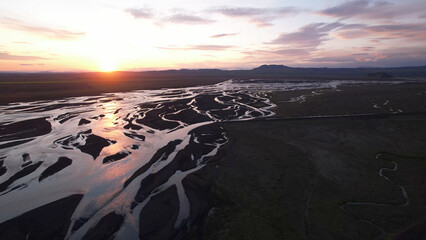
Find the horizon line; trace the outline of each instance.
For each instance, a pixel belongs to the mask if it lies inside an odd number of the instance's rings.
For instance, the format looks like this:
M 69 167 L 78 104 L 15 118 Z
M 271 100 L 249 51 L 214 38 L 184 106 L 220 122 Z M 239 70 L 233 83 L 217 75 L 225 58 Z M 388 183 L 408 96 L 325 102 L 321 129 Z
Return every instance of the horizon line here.
M 374 66 L 374 67 L 365 66 L 353 67 L 296 67 L 292 67 L 287 65 L 279 64 L 262 64 L 257 67 L 253 68 L 239 69 L 234 69 L 212 68 L 184 68 L 176 69 L 172 68 L 143 70 L 127 70 L 105 71 L 78 70 L 72 70 L 58 71 L 54 70 L 42 71 L 0 71 L 0 74 L 15 73 L 29 74 L 46 73 L 102 73 L 109 74 L 107 73 L 132 72 L 136 73 L 141 72 L 154 72 L 175 71 L 180 71 L 187 70 L 191 71 L 204 70 L 208 70 L 231 71 L 249 71 L 253 70 L 262 66 L 281 66 L 293 69 L 385 69 L 408 68 L 417 68 L 426 67 L 426 65 L 421 65 L 415 66 L 411 65 L 405 66 L 381 67 Z

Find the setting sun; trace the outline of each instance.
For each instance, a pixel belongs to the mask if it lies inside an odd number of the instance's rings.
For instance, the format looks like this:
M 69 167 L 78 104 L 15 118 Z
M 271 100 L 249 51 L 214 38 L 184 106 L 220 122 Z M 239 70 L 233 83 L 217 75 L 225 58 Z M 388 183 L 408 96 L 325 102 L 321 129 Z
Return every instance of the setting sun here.
M 116 71 L 117 67 L 117 64 L 113 61 L 108 60 L 104 60 L 100 62 L 99 65 L 100 70 L 104 72 L 109 72 Z

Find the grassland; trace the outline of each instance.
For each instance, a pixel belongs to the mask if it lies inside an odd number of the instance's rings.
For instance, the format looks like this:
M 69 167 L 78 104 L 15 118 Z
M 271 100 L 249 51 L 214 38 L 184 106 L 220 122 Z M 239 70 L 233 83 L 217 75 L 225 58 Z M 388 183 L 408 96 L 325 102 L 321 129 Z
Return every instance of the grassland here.
M 426 100 L 425 85 L 417 85 L 348 87 L 340 90 L 324 90 L 321 95 L 312 95 L 302 102 L 287 102 L 293 97 L 311 92 L 272 93 L 270 97 L 278 104 L 276 120 L 261 120 L 249 122 L 222 123 L 230 140 L 223 150 L 221 159 L 194 175 L 191 179 L 211 184 L 205 200 L 213 207 L 208 218 L 195 231 L 204 239 L 372 239 L 379 237 L 386 239 L 421 239 L 424 233 L 426 206 L 424 199 L 426 191 L 422 184 L 426 181 L 426 121 L 425 106 Z M 393 168 L 393 160 L 399 165 L 396 171 L 383 171 L 391 182 L 378 175 L 380 168 Z M 404 199 L 398 184 L 404 187 L 410 200 L 409 206 L 402 206 Z M 318 117 L 303 119 L 308 115 L 349 115 L 364 114 L 360 116 Z M 346 202 L 369 203 L 375 204 L 347 205 L 342 208 Z M 378 153 L 387 153 L 386 158 L 375 159 Z M 382 104 L 389 101 L 383 108 L 374 108 L 374 104 Z M 402 109 L 402 113 L 392 113 L 391 109 Z M 401 234 L 405 234 L 405 238 L 397 238 Z

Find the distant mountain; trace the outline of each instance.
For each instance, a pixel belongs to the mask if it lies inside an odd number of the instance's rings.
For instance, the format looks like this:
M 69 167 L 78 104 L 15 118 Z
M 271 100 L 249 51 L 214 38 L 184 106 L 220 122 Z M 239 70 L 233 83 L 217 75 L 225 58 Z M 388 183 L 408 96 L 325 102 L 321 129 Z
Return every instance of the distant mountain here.
M 419 78 L 426 79 L 426 66 L 410 67 L 380 68 L 371 67 L 353 68 L 314 68 L 290 67 L 283 65 L 262 65 L 250 70 L 232 70 L 210 69 L 188 69 L 170 70 L 148 71 L 132 72 L 134 71 L 121 71 L 114 74 L 115 78 L 135 80 L 133 79 L 180 79 L 180 81 L 197 78 L 201 80 L 204 79 L 251 79 L 255 78 L 272 79 L 381 79 L 392 78 L 396 79 L 401 78 Z M 104 73 L 76 72 L 61 73 L 49 72 L 32 73 L 22 72 L 0 72 L 0 82 L 5 81 L 10 81 L 10 79 L 16 79 L 16 76 L 24 75 L 23 82 L 30 75 L 37 79 L 41 77 L 45 79 L 50 78 L 57 75 L 63 78 L 65 75 L 70 78 L 79 78 L 83 79 L 90 78 L 102 78 Z
M 262 65 L 256 68 L 252 69 L 252 71 L 277 71 L 290 69 L 290 67 L 283 65 Z
M 225 71 L 218 69 L 180 69 L 178 70 L 166 70 L 165 72 L 177 73 L 190 74 L 219 74 Z
M 228 71 L 228 72 L 233 73 L 238 77 L 252 77 L 275 78 L 319 78 L 328 79 L 326 78 L 335 79 L 372 78 L 382 79 L 385 78 L 426 78 L 426 66 L 412 67 L 379 68 L 375 67 L 351 68 L 305 68 L 299 67 L 295 68 L 282 65 L 263 65 L 252 70 Z

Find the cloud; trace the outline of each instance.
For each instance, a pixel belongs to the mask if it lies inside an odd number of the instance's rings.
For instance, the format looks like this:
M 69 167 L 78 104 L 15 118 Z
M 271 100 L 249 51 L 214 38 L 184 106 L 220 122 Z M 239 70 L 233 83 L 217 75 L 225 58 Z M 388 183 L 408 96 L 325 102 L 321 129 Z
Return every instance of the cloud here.
M 361 66 L 382 67 L 409 66 L 417 66 L 426 65 L 426 47 L 391 47 L 381 50 L 377 50 L 372 47 L 363 47 L 365 48 L 348 49 L 344 50 L 322 51 L 318 51 L 314 53 L 312 58 L 306 59 L 307 64 L 311 63 L 315 66 L 324 66 L 324 65 L 336 67 L 357 67 Z
M 22 44 L 27 44 L 27 45 L 31 43 L 27 42 L 21 41 L 16 41 L 13 43 Z
M 342 50 L 331 50 L 319 51 L 315 53 L 313 57 L 307 60 L 307 62 L 314 63 L 318 63 L 336 65 L 358 67 L 366 63 L 371 63 L 378 62 L 383 59 L 387 58 L 386 54 L 383 53 L 383 51 L 374 51 L 373 52 L 374 48 L 365 47 L 367 49 L 361 48 L 350 49 Z
M 237 35 L 237 33 L 225 33 L 221 34 L 218 34 L 210 36 L 210 38 L 216 38 L 229 37 Z
M 165 23 L 190 24 L 191 25 L 202 24 L 206 24 L 216 22 L 210 19 L 204 18 L 189 12 L 183 9 L 171 9 L 171 13 L 161 13 L 155 14 L 153 9 L 146 7 L 142 8 L 126 8 L 125 12 L 132 15 L 135 19 L 152 19 L 156 20 L 158 24 Z
M 329 40 L 328 36 L 329 32 L 344 26 L 344 24 L 337 22 L 333 23 L 314 23 L 306 25 L 299 29 L 299 31 L 291 33 L 286 33 L 282 34 L 276 39 L 270 42 L 270 44 L 275 44 L 286 45 L 299 48 L 310 48 L 314 49 L 320 45 L 325 41 Z
M 373 51 L 377 48 L 375 47 L 362 47 L 361 50 L 362 51 L 366 52 Z
M 184 24 L 207 24 L 215 22 L 216 21 L 204 18 L 194 15 L 187 13 L 176 13 L 178 14 L 174 14 L 164 19 L 163 20 L 163 21 L 175 23 Z
M 265 19 L 255 18 L 251 18 L 253 19 L 249 19 L 249 22 L 254 24 L 259 27 L 269 27 L 274 25 L 269 21 L 274 20 L 272 19 Z
M 328 50 L 307 49 L 303 48 L 284 48 L 280 45 L 277 49 L 273 44 L 265 47 L 257 49 L 250 49 L 240 52 L 245 55 L 234 62 L 239 62 L 241 66 L 252 66 L 264 64 L 282 64 L 291 66 L 310 67 L 358 67 L 362 66 L 377 67 L 419 66 L 426 66 L 426 47 L 422 46 L 414 47 L 409 47 L 381 46 L 381 49 L 369 46 L 351 47 L 347 47 L 342 49 Z
M 392 19 L 407 15 L 413 16 L 415 14 L 423 15 L 426 10 L 426 4 L 420 2 L 416 3 L 409 3 L 401 5 L 398 5 L 385 1 L 357 0 L 352 1 L 348 1 L 336 6 L 317 12 L 318 14 L 342 19 L 353 18 L 355 17 L 365 19 Z
M 29 64 L 23 63 L 25 64 L 20 64 L 20 66 L 32 66 L 36 65 L 40 66 L 44 66 L 46 64 Z
M 381 25 L 369 26 L 365 28 L 366 31 L 372 34 L 376 35 L 380 35 L 383 37 L 397 38 L 426 39 L 426 25 L 424 24 L 392 24 L 390 25 Z
M 301 27 L 298 31 L 290 33 L 284 33 L 269 43 L 269 44 L 282 45 L 287 48 L 289 47 L 298 49 L 302 48 L 313 51 L 324 42 L 334 38 L 346 40 L 359 39 L 363 39 L 370 40 L 375 43 L 385 40 L 401 40 L 415 42 L 426 42 L 426 25 L 420 23 L 406 24 L 387 24 L 377 25 L 355 24 L 346 24 L 338 22 L 332 23 L 314 23 Z
M 365 29 L 353 29 L 349 30 L 343 30 L 339 31 L 334 34 L 333 34 L 336 38 L 343 39 L 351 39 L 367 37 L 366 36 L 367 33 L 366 33 Z
M 310 55 L 310 52 L 304 49 L 254 49 L 256 50 L 251 50 L 240 52 L 248 56 L 260 56 L 279 57 L 281 58 L 284 57 L 293 59 L 296 58 L 306 57 Z
M 426 24 L 394 24 L 374 25 L 365 25 L 361 24 L 344 26 L 334 33 L 334 36 L 341 39 L 345 39 L 366 38 L 368 37 L 382 40 L 397 39 L 401 39 L 415 41 L 426 41 Z
M 390 48 L 381 52 L 385 57 L 376 62 L 381 65 L 386 67 L 395 66 L 426 66 L 426 47 L 400 47 L 398 48 Z
M 285 57 L 302 57 L 304 58 L 310 56 L 310 52 L 304 49 L 283 49 L 281 50 L 276 50 L 272 52 L 272 53 L 284 56 Z
M 34 60 L 46 60 L 50 58 L 39 57 L 37 56 L 32 56 L 14 55 L 10 54 L 6 52 L 0 52 L 0 60 Z
M 57 29 L 41 26 L 34 25 L 20 20 L 9 18 L 1 18 L 1 24 L 9 28 L 22 31 L 52 39 L 59 40 L 74 40 L 85 35 L 85 32 L 74 32 L 62 29 Z
M 292 7 L 280 8 L 266 8 L 236 7 L 217 7 L 212 10 L 213 12 L 220 13 L 226 16 L 231 17 L 242 17 L 259 16 L 272 15 L 277 17 L 280 16 L 282 17 L 292 15 L 300 12 L 300 10 Z
M 345 18 L 349 18 L 363 13 L 369 9 L 369 2 L 371 1 L 365 0 L 357 0 L 353 1 L 348 1 L 334 7 L 328 8 L 318 12 L 319 14 L 334 17 Z
M 204 13 L 210 14 L 214 13 L 221 14 L 228 17 L 235 18 L 244 18 L 250 22 L 260 27 L 272 26 L 271 20 L 272 21 L 276 19 L 290 16 L 301 12 L 301 10 L 292 7 L 278 8 L 267 8 L 235 7 L 217 7 L 205 10 Z M 171 13 L 164 13 L 154 14 L 154 10 L 148 7 L 142 8 L 128 8 L 124 11 L 135 18 L 150 19 L 154 19 L 158 21 L 158 23 L 196 24 L 207 24 L 216 22 L 215 20 L 189 12 L 187 10 L 178 8 L 170 9 Z
M 229 17 L 241 17 L 252 16 L 261 15 L 265 14 L 267 10 L 262 8 L 237 8 L 223 7 L 219 7 L 214 10 L 214 12 L 217 12 Z
M 154 14 L 152 9 L 147 7 L 143 7 L 145 8 L 129 8 L 124 11 L 130 14 L 135 18 L 138 18 L 149 19 L 154 17 Z
M 246 65 L 248 64 L 252 65 L 271 64 L 275 64 L 294 65 L 300 63 L 306 62 L 306 60 L 311 58 L 311 52 L 305 49 L 289 48 L 268 48 L 264 47 L 260 49 L 252 49 L 241 52 L 245 56 L 238 60 Z
M 191 50 L 210 51 L 223 51 L 228 49 L 233 48 L 233 46 L 225 45 L 190 45 L 185 47 L 181 47 L 172 45 L 165 47 L 158 47 L 156 48 L 167 50 Z
M 346 64 L 350 63 L 352 64 L 357 63 L 356 59 L 353 56 L 349 55 L 344 55 L 340 56 L 333 56 L 317 57 L 309 59 L 308 62 L 314 63 L 337 64 Z
M 259 27 L 264 27 L 274 25 L 270 22 L 276 19 L 286 17 L 297 14 L 302 10 L 292 7 L 280 8 L 264 8 L 242 7 L 229 7 L 223 6 L 225 7 L 218 7 L 211 9 L 211 12 L 221 14 L 228 17 L 235 18 L 245 18 L 250 22 L 257 25 Z

